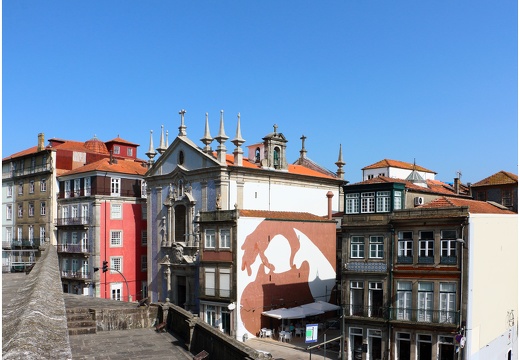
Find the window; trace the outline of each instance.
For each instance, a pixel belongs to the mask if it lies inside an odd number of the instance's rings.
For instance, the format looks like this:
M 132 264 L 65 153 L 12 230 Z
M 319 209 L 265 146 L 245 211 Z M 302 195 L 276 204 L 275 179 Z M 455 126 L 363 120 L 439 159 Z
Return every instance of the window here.
M 114 152 L 112 153 L 116 154 L 120 154 L 120 147 L 117 145 L 114 146 Z
M 512 200 L 512 191 L 510 190 L 502 190 L 502 205 L 505 206 L 511 206 L 513 205 Z
M 63 208 L 62 206 L 62 217 L 63 219 L 67 219 L 68 221 L 69 217 L 69 208 L 68 206 L 64 206 Z
M 455 323 L 456 315 L 456 283 L 444 283 L 440 282 L 440 323 Z
M 364 286 L 363 281 L 350 281 L 350 297 L 351 311 L 351 315 L 358 316 L 363 316 L 364 312 Z
M 133 148 L 127 148 L 127 156 L 133 156 Z
M 44 226 L 40 226 L 39 235 L 40 233 L 40 241 L 42 242 L 46 241 L 45 238 L 46 233 L 45 228 Z
M 118 272 L 116 271 L 122 272 L 122 257 L 111 257 L 110 260 L 110 268 L 115 270 L 111 270 L 112 273 Z
M 413 263 L 413 233 L 410 231 L 403 231 L 398 233 L 398 254 L 397 263 Z
M 118 247 L 122 246 L 122 231 L 118 230 L 112 230 L 110 233 L 110 246 L 113 247 Z
M 146 246 L 147 244 L 147 230 L 142 230 L 141 233 L 141 246 Z
M 29 217 L 33 217 L 34 215 L 34 203 L 30 202 L 28 205 L 28 215 Z
M 396 312 L 397 320 L 411 320 L 411 315 L 412 293 L 412 283 L 408 282 L 398 281 L 397 284 L 397 307 Z
M 19 195 L 23 195 L 23 182 L 19 182 L 18 189 L 18 193 Z
M 30 242 L 31 240 L 31 243 L 34 239 L 34 227 L 33 225 L 29 225 L 28 228 L 28 238 Z
M 375 208 L 375 200 L 374 198 L 375 194 L 374 192 L 371 192 L 367 193 L 361 193 L 361 213 L 369 213 L 374 212 Z
M 146 272 L 147 270 L 147 255 L 141 255 L 141 272 Z
M 402 209 L 402 194 L 400 191 L 396 191 L 395 193 L 394 191 L 394 210 L 398 210 Z
M 13 212 L 12 206 L 11 204 L 7 204 L 6 207 L 6 220 L 12 220 L 12 214 L 13 216 L 12 212 Z
M 120 204 L 113 204 L 112 202 L 111 207 L 111 218 L 114 219 L 122 219 L 122 205 Z
M 20 225 L 18 228 L 17 226 L 17 238 L 18 240 L 22 240 L 23 238 L 23 229 Z
M 6 237 L 5 242 L 8 242 L 6 243 L 11 244 L 13 235 L 12 230 L 12 228 L 10 227 L 6 227 Z
M 43 200 L 40 204 L 40 215 L 46 215 L 46 202 L 44 201 Z
M 206 313 L 205 311 L 206 317 L 206 321 L 210 326 L 214 327 L 217 325 L 216 320 L 216 311 L 215 306 L 211 305 L 206 305 Z
M 351 239 L 350 257 L 353 258 L 364 258 L 364 237 L 362 236 L 352 236 Z
M 378 191 L 377 194 L 377 212 L 389 212 L 390 210 L 390 202 L 391 198 L 390 195 L 390 191 Z
M 215 296 L 215 268 L 205 268 L 205 272 L 204 270 L 205 276 L 205 295 L 210 296 Z
M 114 196 L 119 196 L 120 194 L 120 178 L 111 178 L 111 195 Z
M 359 213 L 359 194 L 355 193 L 357 194 L 346 194 L 346 213 Z
M 369 257 L 372 258 L 382 259 L 384 255 L 384 249 L 383 236 L 370 236 L 369 244 L 370 246 L 370 252 Z
M 255 151 L 255 163 L 259 163 L 260 161 L 260 148 L 256 148 Z
M 111 285 L 110 283 L 111 295 L 111 299 L 113 300 L 122 301 L 122 283 L 112 283 Z
M 419 257 L 418 259 L 419 263 L 427 263 L 429 264 L 434 263 L 434 235 L 433 231 L 419 231 Z
M 369 316 L 374 317 L 383 318 L 385 314 L 384 310 L 383 295 L 383 282 L 369 282 Z
M 230 269 L 220 269 L 219 272 L 219 296 L 222 297 L 230 297 L 231 281 Z
M 81 214 L 82 224 L 87 224 L 89 220 L 89 205 L 87 204 L 82 204 L 81 207 Z
M 74 196 L 76 197 L 80 196 L 81 184 L 81 179 L 77 178 L 79 179 L 74 179 Z
M 428 360 L 432 359 L 432 336 L 430 335 L 426 335 L 418 334 L 417 337 L 417 360 Z
M 148 295 L 148 285 L 147 281 L 142 281 L 141 284 L 141 299 L 143 299 L 147 297 Z
M 486 192 L 484 191 L 481 191 L 477 192 L 477 200 L 482 201 L 486 201 L 487 199 Z
M 40 184 L 40 191 L 42 192 L 46 192 L 47 188 L 46 183 L 46 179 L 41 179 Z
M 18 204 L 18 216 L 19 218 L 23 217 L 23 206 L 22 204 Z
M 231 245 L 230 234 L 230 230 L 228 229 L 221 229 L 219 233 L 219 237 L 220 241 L 219 246 L 221 248 L 225 248 L 229 249 Z
M 205 247 L 208 248 L 215 248 L 215 230 L 211 229 L 207 229 L 205 232 Z
M 89 251 L 88 237 L 88 233 L 86 232 L 82 232 L 81 237 L 81 246 L 82 252 L 86 253 L 87 252 Z
M 456 264 L 457 262 L 456 246 L 457 246 L 456 234 L 456 230 L 442 230 L 441 233 L 441 264 Z
M 374 178 L 374 175 L 372 174 L 368 175 L 367 176 L 368 181 L 369 180 Z
M 71 208 L 71 216 L 73 219 L 77 219 L 79 216 L 79 206 L 77 205 L 72 205 Z
M 11 184 L 7 186 L 7 195 L 5 195 L 9 198 L 13 196 L 13 187 Z
M 418 282 L 418 322 L 433 322 L 433 283 L 429 282 Z
M 35 192 L 35 185 L 34 180 L 31 180 L 29 183 L 29 193 L 32 194 Z
M 142 180 L 141 181 L 141 198 L 147 198 L 147 186 L 146 181 Z M 145 218 L 146 218 L 146 211 L 143 213 Z
M 275 169 L 281 168 L 280 167 L 280 149 L 279 147 L 275 147 L 273 153 L 273 164 Z
M 90 177 L 86 177 L 85 179 L 84 177 L 84 195 L 87 196 L 91 195 L 91 179 Z
M 64 185 L 65 198 L 69 198 L 71 195 L 71 185 L 70 181 L 66 181 L 65 180 Z

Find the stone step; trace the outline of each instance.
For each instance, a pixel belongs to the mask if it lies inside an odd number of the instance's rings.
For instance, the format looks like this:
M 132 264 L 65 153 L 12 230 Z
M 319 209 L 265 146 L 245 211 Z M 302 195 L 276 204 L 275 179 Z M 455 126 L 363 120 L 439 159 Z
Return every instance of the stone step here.
M 86 320 L 92 320 L 92 318 L 91 314 L 78 314 L 74 313 L 72 314 L 67 314 L 67 321 L 71 321 Z
M 96 327 L 83 327 L 79 328 L 69 328 L 68 330 L 69 336 L 74 335 L 94 334 L 96 334 Z
M 96 323 L 94 320 L 90 319 L 91 320 L 81 320 L 71 321 L 67 321 L 67 326 L 69 329 L 73 328 L 92 327 L 96 328 Z

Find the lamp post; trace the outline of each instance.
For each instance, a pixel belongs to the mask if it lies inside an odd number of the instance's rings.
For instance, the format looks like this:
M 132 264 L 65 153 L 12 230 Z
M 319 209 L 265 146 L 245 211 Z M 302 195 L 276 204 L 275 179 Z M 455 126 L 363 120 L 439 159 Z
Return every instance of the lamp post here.
M 125 282 L 127 290 L 128 296 L 128 302 L 130 302 L 132 301 L 130 292 L 128 283 L 124 275 L 118 270 L 117 269 L 111 268 L 104 266 L 103 268 L 103 272 L 106 272 L 107 270 L 116 271 L 122 276 Z M 98 267 L 94 267 L 94 272 L 98 271 L 99 269 Z

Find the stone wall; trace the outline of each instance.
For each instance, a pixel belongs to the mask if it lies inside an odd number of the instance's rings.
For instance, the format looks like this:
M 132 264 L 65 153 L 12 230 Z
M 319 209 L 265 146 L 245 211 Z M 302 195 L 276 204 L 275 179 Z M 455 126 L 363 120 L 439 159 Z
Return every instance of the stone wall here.
M 47 245 L 31 272 L 27 275 L 14 296 L 7 305 L 3 304 L 2 327 L 2 359 L 71 359 L 72 357 L 67 326 L 67 321 L 56 248 L 52 245 Z
M 149 307 L 143 306 L 133 309 L 113 309 L 109 308 L 105 309 L 94 309 L 96 325 L 98 331 L 125 330 L 136 329 L 151 328 L 156 320 L 158 315 L 158 306 L 153 304 Z

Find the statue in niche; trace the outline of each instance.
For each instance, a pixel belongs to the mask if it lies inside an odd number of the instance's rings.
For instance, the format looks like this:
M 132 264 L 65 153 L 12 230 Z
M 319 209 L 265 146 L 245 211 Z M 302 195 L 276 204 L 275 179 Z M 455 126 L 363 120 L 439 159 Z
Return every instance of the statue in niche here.
M 174 250 L 174 259 L 175 263 L 182 263 L 183 261 L 183 246 L 178 243 L 176 243 Z

